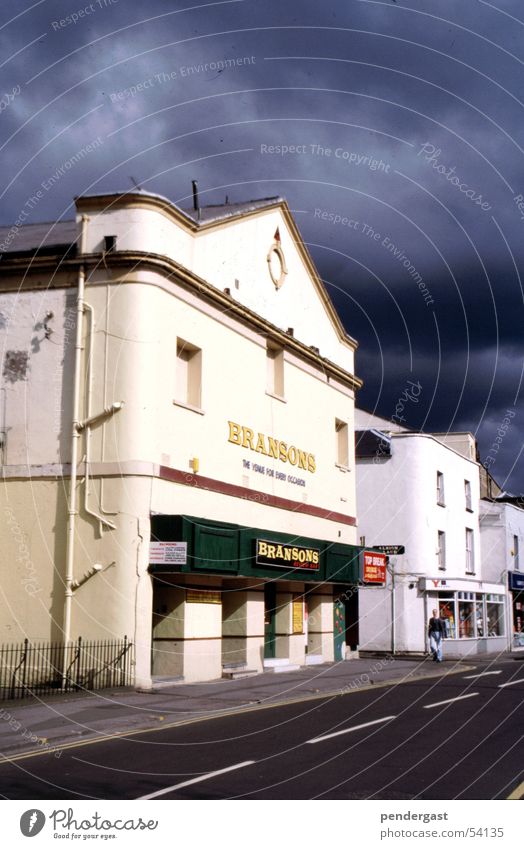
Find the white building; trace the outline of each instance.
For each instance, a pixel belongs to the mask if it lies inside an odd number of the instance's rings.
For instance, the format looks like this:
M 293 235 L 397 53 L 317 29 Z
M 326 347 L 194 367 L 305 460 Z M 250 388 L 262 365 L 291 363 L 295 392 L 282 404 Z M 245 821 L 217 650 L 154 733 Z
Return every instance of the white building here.
M 472 434 L 427 434 L 403 430 L 401 426 L 361 410 L 356 410 L 357 495 L 359 507 L 359 532 L 368 546 L 402 545 L 406 554 L 390 557 L 388 579 L 385 587 L 363 588 L 359 591 L 359 647 L 361 651 L 390 651 L 402 653 L 421 653 L 427 650 L 427 623 L 435 607 L 447 622 L 446 657 L 455 657 L 498 652 L 506 648 L 506 631 L 504 609 L 504 587 L 499 577 L 486 580 L 481 570 L 479 519 L 479 466 L 476 460 L 476 445 Z
M 163 197 L 138 192 L 77 198 L 77 222 L 7 228 L 0 232 L 0 323 L 2 367 L 2 523 L 3 579 L 0 606 L 0 638 L 5 643 L 127 636 L 134 644 L 137 685 L 148 687 L 153 676 L 182 676 L 186 681 L 218 678 L 232 663 L 259 671 L 266 665 L 293 665 L 341 656 L 338 594 L 358 579 L 353 431 L 354 395 L 361 383 L 354 375 L 355 342 L 347 335 L 326 293 L 284 200 L 277 198 L 183 212 Z
M 512 649 L 524 649 L 524 512 L 522 499 L 502 495 L 494 500 L 482 499 L 480 503 L 480 522 L 483 574 L 487 579 L 507 583 L 507 620 L 509 624 L 509 631 L 512 635 Z

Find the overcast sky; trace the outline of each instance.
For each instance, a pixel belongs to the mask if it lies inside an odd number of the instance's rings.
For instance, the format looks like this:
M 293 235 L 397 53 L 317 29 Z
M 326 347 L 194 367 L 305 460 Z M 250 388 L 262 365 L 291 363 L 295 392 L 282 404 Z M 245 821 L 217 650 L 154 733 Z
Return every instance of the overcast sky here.
M 285 197 L 349 333 L 360 342 L 356 373 L 366 381 L 358 403 L 391 418 L 410 380 L 416 384 L 419 397 L 405 405 L 406 424 L 434 431 L 471 430 L 479 440 L 481 458 L 502 487 L 519 495 L 524 489 L 524 474 L 520 456 L 524 426 L 520 397 L 524 317 L 521 272 L 524 253 L 524 6 L 521 0 L 233 0 L 212 3 L 122 0 L 4 0 L 0 9 L 1 119 L 1 224 L 13 223 L 31 195 L 41 194 L 28 222 L 73 217 L 73 197 L 86 192 L 128 189 L 136 184 L 189 206 L 192 179 L 198 179 L 202 204 L 278 195 Z M 67 170 L 63 165 L 89 142 L 98 141 L 93 151 Z M 60 179 L 44 191 L 41 183 L 62 168 Z

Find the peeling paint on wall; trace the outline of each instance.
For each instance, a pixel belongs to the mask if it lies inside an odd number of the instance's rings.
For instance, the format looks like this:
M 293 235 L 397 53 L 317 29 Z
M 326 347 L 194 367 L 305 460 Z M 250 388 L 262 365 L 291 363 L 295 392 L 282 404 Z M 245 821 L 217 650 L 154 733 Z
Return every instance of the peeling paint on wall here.
M 26 380 L 29 364 L 29 355 L 28 351 L 20 350 L 7 350 L 4 357 L 3 376 L 7 382 L 14 383 L 20 380 Z

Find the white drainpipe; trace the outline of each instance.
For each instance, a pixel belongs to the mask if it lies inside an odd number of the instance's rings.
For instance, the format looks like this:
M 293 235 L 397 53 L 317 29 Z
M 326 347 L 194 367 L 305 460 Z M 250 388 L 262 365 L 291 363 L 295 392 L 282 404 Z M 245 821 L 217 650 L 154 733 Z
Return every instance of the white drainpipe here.
M 106 408 L 97 415 L 91 416 L 92 387 L 93 357 L 94 323 L 94 312 L 92 306 L 84 301 L 84 310 L 89 316 L 89 354 L 87 364 L 88 381 L 87 379 L 86 418 L 84 422 L 77 422 L 76 426 L 79 431 L 85 429 L 85 474 L 84 507 L 85 512 L 98 520 L 101 534 L 105 527 L 115 530 L 116 525 L 93 510 L 89 506 L 89 488 L 91 455 L 90 451 L 91 443 L 91 426 L 103 418 L 114 413 L 122 408 L 123 402 L 117 402 Z
M 73 404 L 71 438 L 71 467 L 67 530 L 65 581 L 65 596 L 63 638 L 65 648 L 62 673 L 62 687 L 66 685 L 68 655 L 67 648 L 71 638 L 71 614 L 73 590 L 74 570 L 75 522 L 77 512 L 77 478 L 78 452 L 80 433 L 78 428 L 82 356 L 83 347 L 82 342 L 85 283 L 85 265 L 81 263 L 78 274 L 78 289 L 76 315 L 76 332 L 73 395 Z M 81 258 L 85 253 L 85 240 L 88 217 L 82 215 L 79 253 Z

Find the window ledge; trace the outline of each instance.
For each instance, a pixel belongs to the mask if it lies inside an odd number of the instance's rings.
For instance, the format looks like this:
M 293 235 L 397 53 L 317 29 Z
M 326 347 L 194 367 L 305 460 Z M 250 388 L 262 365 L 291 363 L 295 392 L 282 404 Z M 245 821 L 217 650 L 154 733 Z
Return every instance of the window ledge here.
M 270 397 L 283 403 L 287 404 L 287 399 L 283 396 L 281 396 L 275 393 L 266 390 L 266 395 Z
M 343 465 L 338 463 L 335 463 L 336 468 L 337 468 L 344 473 L 347 473 L 351 471 L 351 468 L 348 466 Z
M 488 639 L 498 639 L 505 638 L 505 635 L 501 635 L 497 637 L 496 635 L 489 635 L 485 637 L 478 635 L 480 636 L 474 637 L 443 637 L 444 640 L 459 642 L 470 640 L 472 641 Z
M 190 404 L 174 399 L 173 400 L 173 405 L 189 410 L 196 413 L 200 415 L 204 415 L 205 414 L 204 410 L 200 408 Z

